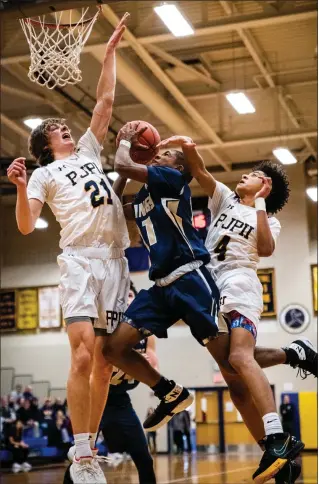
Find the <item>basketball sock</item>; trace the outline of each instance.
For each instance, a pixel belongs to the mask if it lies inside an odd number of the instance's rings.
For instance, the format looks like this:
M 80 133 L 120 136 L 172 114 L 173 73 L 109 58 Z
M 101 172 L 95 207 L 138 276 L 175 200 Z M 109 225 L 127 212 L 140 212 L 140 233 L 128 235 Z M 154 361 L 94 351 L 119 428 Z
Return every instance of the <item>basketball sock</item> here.
M 90 439 L 90 434 L 88 433 L 82 433 L 80 434 L 75 434 L 74 436 L 74 440 L 76 449 L 76 453 L 75 454 L 77 459 L 81 458 L 82 457 L 89 457 L 93 456 L 92 451 L 90 447 L 90 442 L 89 437 Z
M 92 450 L 95 449 L 95 445 L 97 437 L 98 434 L 96 433 L 91 433 L 89 437 L 90 443 L 90 447 Z
M 278 414 L 274 412 L 264 415 L 262 418 L 264 425 L 265 432 L 266 436 L 273 434 L 282 433 L 283 433 L 283 430 L 281 422 Z
M 292 364 L 294 365 L 298 363 L 299 362 L 299 358 L 297 352 L 291 348 L 287 347 L 286 348 L 282 348 L 286 355 L 286 359 L 285 364 Z
M 162 399 L 166 395 L 174 388 L 176 384 L 174 381 L 166 379 L 165 377 L 161 377 L 159 381 L 155 386 L 151 387 L 154 392 L 158 398 Z

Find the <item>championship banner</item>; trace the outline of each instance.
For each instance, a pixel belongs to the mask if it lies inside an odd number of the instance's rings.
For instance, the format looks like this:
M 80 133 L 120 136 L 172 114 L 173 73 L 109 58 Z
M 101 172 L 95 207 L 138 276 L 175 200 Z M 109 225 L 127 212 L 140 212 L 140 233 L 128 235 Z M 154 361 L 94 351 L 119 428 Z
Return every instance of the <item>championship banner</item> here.
M 317 315 L 318 311 L 318 267 L 317 265 L 313 265 L 311 266 L 312 282 L 312 286 L 313 302 L 313 306 L 314 314 Z
M 10 331 L 16 330 L 16 310 L 15 291 L 13 290 L 6 291 L 0 292 L 0 327 L 1 331 Z
M 17 291 L 17 330 L 32 330 L 37 328 L 38 324 L 38 298 L 37 289 L 33 288 L 29 289 L 22 289 Z
M 46 287 L 42 288 L 39 288 L 38 292 L 39 324 L 40 329 L 44 329 L 59 328 L 61 325 L 61 316 L 59 296 L 59 291 L 58 287 Z
M 272 267 L 272 269 L 258 269 L 257 274 L 263 288 L 263 310 L 262 317 L 277 317 L 276 308 L 275 285 L 274 275 L 275 277 L 275 271 Z

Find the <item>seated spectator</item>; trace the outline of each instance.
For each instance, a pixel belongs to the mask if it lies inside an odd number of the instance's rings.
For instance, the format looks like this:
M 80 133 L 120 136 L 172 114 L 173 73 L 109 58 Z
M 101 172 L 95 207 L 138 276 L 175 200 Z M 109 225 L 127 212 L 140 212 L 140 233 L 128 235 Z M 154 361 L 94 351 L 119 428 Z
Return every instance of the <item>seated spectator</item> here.
M 65 406 L 62 402 L 62 399 L 57 397 L 52 407 L 54 415 L 59 411 L 62 411 L 64 415 L 65 413 Z
M 34 397 L 32 388 L 29 384 L 28 386 L 26 386 L 24 391 L 23 394 L 23 398 L 31 401 Z
M 20 400 L 23 396 L 22 390 L 22 386 L 21 384 L 17 384 L 15 387 L 15 390 L 12 390 L 9 397 L 13 399 L 16 402 Z
M 13 463 L 12 470 L 15 474 L 22 470 L 25 472 L 31 470 L 31 465 L 27 462 L 28 452 L 29 454 L 28 445 L 22 440 L 23 424 L 19 419 L 15 423 L 11 424 L 8 441 L 8 450 L 12 452 L 13 458 Z
M 42 411 L 43 419 L 44 420 L 52 420 L 53 418 L 53 407 L 52 402 L 50 398 L 46 398 L 44 402 L 44 404 L 41 410 Z
M 14 407 L 14 403 L 12 402 L 8 402 L 8 397 L 1 397 L 1 440 L 3 444 L 7 444 L 7 440 L 9 435 L 9 431 L 12 423 L 16 421 L 16 413 Z
M 72 439 L 72 434 L 69 433 L 69 425 L 68 418 L 64 414 L 62 410 L 58 410 L 55 416 L 55 419 L 50 422 L 48 428 L 48 447 L 55 447 L 62 451 L 62 459 L 65 460 L 69 449 L 72 445 L 71 441 Z
M 33 437 L 39 437 L 39 420 L 35 420 L 36 413 L 35 415 L 35 413 L 31 407 L 31 401 L 27 399 L 22 399 L 21 402 L 21 406 L 17 411 L 17 419 L 21 421 L 23 425 L 29 428 L 33 428 L 34 433 Z

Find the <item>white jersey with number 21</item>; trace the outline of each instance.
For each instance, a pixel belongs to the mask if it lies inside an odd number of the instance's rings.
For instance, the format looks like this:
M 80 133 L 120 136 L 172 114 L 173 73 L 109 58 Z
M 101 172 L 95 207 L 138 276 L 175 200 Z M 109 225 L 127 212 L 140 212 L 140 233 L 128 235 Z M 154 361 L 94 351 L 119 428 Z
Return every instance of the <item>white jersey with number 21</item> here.
M 100 156 L 102 148 L 89 128 L 79 141 L 76 152 L 67 158 L 55 161 L 34 171 L 29 181 L 27 190 L 29 199 L 39 199 L 42 203 L 47 202 L 61 227 L 61 236 L 60 245 L 62 249 L 68 246 L 101 247 L 124 249 L 129 246 L 129 239 L 121 202 L 114 192 L 103 171 Z
M 255 208 L 241 204 L 237 195 L 222 183 L 217 182 L 213 197 L 209 199 L 209 208 L 211 212 L 211 224 L 209 228 L 205 244 L 211 256 L 211 261 L 209 265 L 213 275 L 218 278 L 227 271 L 231 271 L 237 269 L 252 269 L 256 271 L 259 260 L 257 249 L 257 212 Z M 275 243 L 281 228 L 279 221 L 274 217 L 269 217 L 269 225 Z

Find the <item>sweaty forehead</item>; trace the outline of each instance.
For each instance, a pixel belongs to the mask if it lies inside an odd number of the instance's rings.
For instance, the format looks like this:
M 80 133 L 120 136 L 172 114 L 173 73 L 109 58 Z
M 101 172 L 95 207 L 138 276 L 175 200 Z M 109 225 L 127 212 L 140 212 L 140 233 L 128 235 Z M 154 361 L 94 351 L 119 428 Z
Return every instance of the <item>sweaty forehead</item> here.
M 263 171 L 257 170 L 253 172 L 252 171 L 251 175 L 254 174 L 258 176 L 260 176 L 265 177 L 266 175 Z

